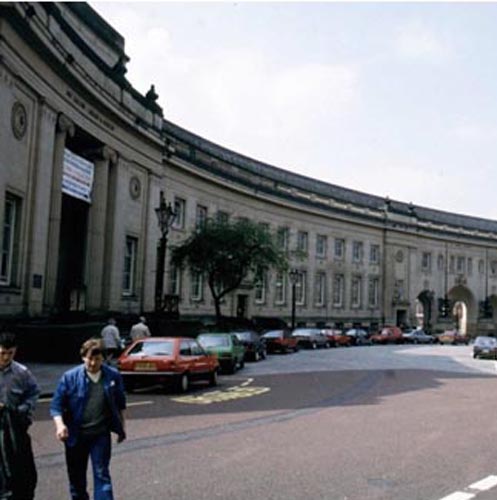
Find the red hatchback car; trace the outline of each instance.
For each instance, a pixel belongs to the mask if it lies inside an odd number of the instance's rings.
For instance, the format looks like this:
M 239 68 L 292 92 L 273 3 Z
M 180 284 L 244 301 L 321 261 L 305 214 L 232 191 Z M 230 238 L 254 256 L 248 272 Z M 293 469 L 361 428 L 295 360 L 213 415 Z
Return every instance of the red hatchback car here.
M 262 339 L 264 339 L 266 343 L 266 347 L 268 352 L 278 352 L 287 353 L 291 351 L 296 352 L 299 350 L 298 341 L 296 337 L 292 337 L 290 330 L 274 330 L 266 332 L 262 335 Z
M 131 392 L 137 385 L 166 384 L 173 383 L 176 389 L 181 392 L 187 392 L 191 381 L 203 379 L 213 386 L 217 384 L 219 364 L 216 356 L 208 354 L 195 339 L 166 337 L 150 337 L 137 340 L 130 345 L 121 355 L 118 360 L 117 366 L 123 378 L 126 389 Z
M 403 335 L 400 328 L 396 326 L 386 326 L 381 329 L 379 333 L 371 336 L 371 340 L 373 344 L 401 343 L 405 342 L 404 341 Z

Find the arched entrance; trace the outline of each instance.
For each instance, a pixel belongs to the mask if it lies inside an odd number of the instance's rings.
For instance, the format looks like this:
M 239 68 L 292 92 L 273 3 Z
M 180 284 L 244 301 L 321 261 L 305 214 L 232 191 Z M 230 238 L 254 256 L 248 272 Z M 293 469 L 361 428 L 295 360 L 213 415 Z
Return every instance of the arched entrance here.
M 476 332 L 477 318 L 477 309 L 475 300 L 473 295 L 469 289 L 463 285 L 458 285 L 449 291 L 448 297 L 452 305 L 452 308 L 450 313 L 455 327 L 461 334 L 466 335 L 466 334 Z
M 434 297 L 434 293 L 428 290 L 423 290 L 418 296 L 416 300 L 416 309 L 415 313 L 416 317 L 416 326 L 422 328 L 427 331 L 430 331 L 432 327 L 432 317 Z

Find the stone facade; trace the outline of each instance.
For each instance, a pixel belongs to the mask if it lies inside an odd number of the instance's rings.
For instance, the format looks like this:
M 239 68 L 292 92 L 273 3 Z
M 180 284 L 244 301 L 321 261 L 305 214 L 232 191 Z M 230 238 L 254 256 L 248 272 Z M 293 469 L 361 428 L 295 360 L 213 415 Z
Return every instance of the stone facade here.
M 429 326 L 432 330 L 456 326 L 469 333 L 494 330 L 496 319 L 493 314 L 497 291 L 497 222 L 434 210 L 334 186 L 264 164 L 210 142 L 164 119 L 153 88 L 143 97 L 125 80 L 127 58 L 123 38 L 86 4 L 0 3 L 0 105 L 3 112 L 0 128 L 0 217 L 4 228 L 0 234 L 0 316 L 40 317 L 68 311 L 136 313 L 153 310 L 159 229 L 154 211 L 163 192 L 180 212 L 169 234 L 169 245 L 180 243 L 195 227 L 198 220 L 207 217 L 247 217 L 268 224 L 291 253 L 298 248 L 306 257 L 291 260 L 301 277 L 295 289 L 297 323 L 346 327 L 356 324 L 372 327 L 386 323 Z M 258 288 L 248 282 L 223 302 L 223 313 L 229 316 L 290 318 L 292 290 L 288 277 L 270 271 Z M 177 295 L 182 318 L 205 318 L 213 316 L 213 304 L 206 285 L 187 271 L 175 271 L 166 264 L 165 293 Z M 89 203 L 62 191 L 67 150 L 90 163 L 93 181 Z

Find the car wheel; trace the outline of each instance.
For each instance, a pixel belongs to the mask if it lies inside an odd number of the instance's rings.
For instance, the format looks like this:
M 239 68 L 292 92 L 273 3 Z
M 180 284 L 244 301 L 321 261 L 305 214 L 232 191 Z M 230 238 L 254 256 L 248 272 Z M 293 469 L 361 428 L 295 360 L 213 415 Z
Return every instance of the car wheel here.
M 236 372 L 237 363 L 235 358 L 229 367 L 228 369 L 228 373 L 233 374 Z
M 244 364 L 245 364 L 244 358 L 242 358 L 239 364 L 240 369 L 244 368 Z
M 183 393 L 187 392 L 187 391 L 189 387 L 189 378 L 187 373 L 184 373 L 179 376 L 177 383 L 177 388 L 179 392 Z
M 325 348 L 328 349 L 330 348 L 330 343 L 328 342 L 325 343 Z
M 212 386 L 217 386 L 218 382 L 218 372 L 216 369 L 210 374 L 209 379 L 209 385 Z

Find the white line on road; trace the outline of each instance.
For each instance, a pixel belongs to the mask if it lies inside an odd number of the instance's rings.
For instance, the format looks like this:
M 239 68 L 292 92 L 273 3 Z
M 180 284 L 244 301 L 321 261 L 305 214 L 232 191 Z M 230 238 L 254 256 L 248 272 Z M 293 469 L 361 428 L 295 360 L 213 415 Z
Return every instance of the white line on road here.
M 127 407 L 143 405 L 153 404 L 153 401 L 136 401 L 138 402 L 133 402 L 127 403 Z
M 472 484 L 467 488 L 472 489 L 473 489 L 481 491 L 485 491 L 490 489 L 496 486 L 497 484 L 497 476 L 495 475 L 489 475 L 489 476 L 483 479 Z
M 475 494 L 462 492 L 455 492 L 439 500 L 469 500 L 475 497 Z

